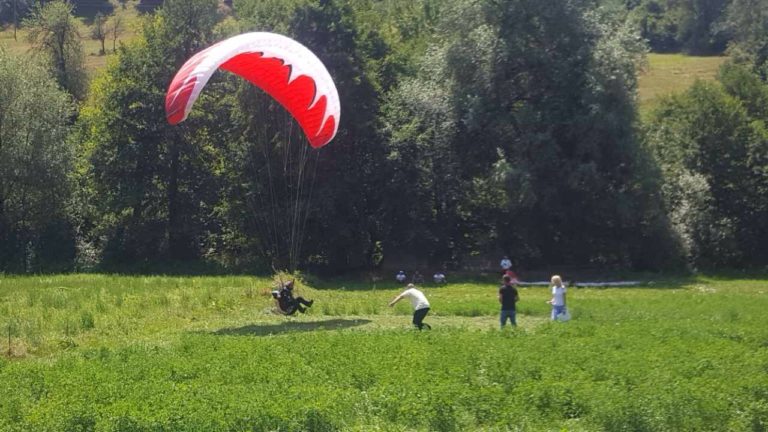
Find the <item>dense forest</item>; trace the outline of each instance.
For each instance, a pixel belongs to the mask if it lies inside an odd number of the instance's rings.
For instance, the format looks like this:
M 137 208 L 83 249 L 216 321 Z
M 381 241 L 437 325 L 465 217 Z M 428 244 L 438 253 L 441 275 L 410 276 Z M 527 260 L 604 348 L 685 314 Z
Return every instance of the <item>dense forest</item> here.
M 72 19 L 79 2 L 0 0 L 0 18 L 25 28 L 37 55 L 18 56 L 0 49 L 0 267 L 7 272 L 157 268 L 180 264 L 250 271 L 284 268 L 333 273 L 374 268 L 389 263 L 461 268 L 479 257 L 507 254 L 521 267 L 555 265 L 650 270 L 765 266 L 768 260 L 768 69 L 768 0 L 418 0 L 236 0 L 226 5 L 214 0 L 168 0 L 158 7 L 147 5 L 137 37 L 118 46 L 105 71 L 89 76 Z M 194 53 L 226 37 L 249 31 L 270 31 L 290 36 L 311 49 L 329 69 L 339 91 L 342 110 L 339 132 L 329 146 L 313 151 L 290 116 L 270 97 L 235 75 L 220 72 L 209 82 L 188 120 L 179 127 L 166 124 L 164 95 L 177 69 Z M 667 98 L 641 120 L 636 103 L 637 72 L 647 51 L 728 54 L 730 58 L 715 83 L 698 83 L 684 93 Z M 101 17 L 91 21 L 96 36 Z M 110 14 L 108 6 L 95 17 Z

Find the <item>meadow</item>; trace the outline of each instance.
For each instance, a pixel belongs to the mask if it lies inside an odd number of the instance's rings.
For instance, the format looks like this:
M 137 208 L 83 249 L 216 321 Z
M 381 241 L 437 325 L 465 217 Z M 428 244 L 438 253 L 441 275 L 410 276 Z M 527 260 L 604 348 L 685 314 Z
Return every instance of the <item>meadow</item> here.
M 649 53 L 646 58 L 647 62 L 638 75 L 638 107 L 642 113 L 648 112 L 662 97 L 687 90 L 696 80 L 714 80 L 722 64 L 728 59 L 724 56 L 690 56 L 682 54 L 667 54 Z
M 77 274 L 53 276 L 0 276 L 0 349 L 0 431 L 509 431 L 721 431 L 760 431 L 768 429 L 768 327 L 764 322 L 768 284 L 765 279 L 703 277 L 661 280 L 634 288 L 571 288 L 568 298 L 574 319 L 566 323 L 550 323 L 546 287 L 522 287 L 517 328 L 498 330 L 495 280 L 485 279 L 424 287 L 433 307 L 427 321 L 434 330 L 421 332 L 409 328 L 411 311 L 404 301 L 390 309 L 386 303 L 402 289 L 394 284 L 357 281 L 327 281 L 299 284 L 298 293 L 316 301 L 307 315 L 287 317 L 275 313 L 269 292 L 275 283 L 271 278 L 240 276 L 190 277 Z

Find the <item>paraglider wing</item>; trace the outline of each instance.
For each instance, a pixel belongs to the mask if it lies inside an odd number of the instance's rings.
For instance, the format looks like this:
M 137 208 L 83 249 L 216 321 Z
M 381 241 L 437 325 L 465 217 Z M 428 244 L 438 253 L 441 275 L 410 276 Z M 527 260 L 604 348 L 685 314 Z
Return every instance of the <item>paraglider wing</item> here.
M 166 116 L 169 123 L 175 125 L 185 120 L 198 96 L 214 72 L 220 68 L 239 75 L 262 89 L 281 104 L 299 123 L 312 146 L 316 148 L 324 146 L 336 135 L 340 114 L 340 106 L 338 93 L 331 77 L 324 65 L 311 51 L 299 43 L 285 36 L 266 32 L 256 32 L 238 35 L 220 42 L 194 55 L 179 70 L 170 85 L 166 97 Z

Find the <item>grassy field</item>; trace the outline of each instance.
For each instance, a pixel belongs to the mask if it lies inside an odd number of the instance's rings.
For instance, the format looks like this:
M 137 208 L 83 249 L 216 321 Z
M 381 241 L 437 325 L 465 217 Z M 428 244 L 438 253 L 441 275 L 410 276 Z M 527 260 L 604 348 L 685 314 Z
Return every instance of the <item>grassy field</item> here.
M 720 67 L 727 58 L 719 56 L 703 57 L 690 56 L 679 54 L 649 54 L 647 58 L 648 62 L 645 69 L 639 73 L 638 92 L 638 100 L 641 111 L 646 111 L 651 108 L 657 99 L 668 94 L 684 91 L 697 79 L 710 80 L 715 78 Z
M 768 328 L 762 318 L 767 306 L 768 280 L 696 278 L 655 282 L 638 288 L 581 288 L 568 291 L 573 320 L 567 323 L 549 323 L 546 287 L 521 288 L 517 328 L 498 331 L 495 281 L 476 281 L 424 288 L 434 308 L 426 320 L 434 330 L 419 332 L 409 328 L 411 311 L 406 303 L 389 309 L 387 302 L 401 289 L 395 285 L 340 281 L 298 287 L 299 293 L 317 302 L 307 315 L 287 317 L 276 314 L 269 292 L 274 282 L 269 278 L 84 275 L 0 277 L 0 395 L 0 430 L 5 431 L 336 431 L 460 431 L 473 430 L 658 431 L 759 431 L 768 429 Z

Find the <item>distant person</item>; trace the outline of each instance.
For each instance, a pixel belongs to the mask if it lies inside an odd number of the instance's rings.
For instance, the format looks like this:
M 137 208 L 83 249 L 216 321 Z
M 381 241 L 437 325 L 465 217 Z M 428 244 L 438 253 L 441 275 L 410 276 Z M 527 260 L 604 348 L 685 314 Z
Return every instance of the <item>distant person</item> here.
M 407 279 L 406 273 L 402 270 L 396 274 L 396 281 L 399 283 L 405 283 Z
M 290 282 L 283 284 L 279 290 L 272 291 L 272 296 L 277 300 L 280 310 L 287 315 L 292 315 L 297 311 L 305 314 L 306 310 L 303 306 L 310 307 L 314 304 L 313 300 L 307 300 L 302 297 L 294 297 L 293 292 L 294 284 L 294 280 L 290 281 Z
M 438 271 L 433 275 L 433 279 L 434 283 L 439 284 L 444 284 L 447 282 L 446 277 L 443 272 Z
M 551 284 L 552 298 L 548 303 L 552 305 L 551 320 L 557 320 L 558 316 L 565 315 L 567 310 L 566 305 L 566 288 L 563 284 L 560 275 L 553 275 L 551 279 Z
M 412 283 L 415 284 L 422 284 L 424 283 L 424 279 L 422 275 L 419 271 L 415 271 L 415 272 L 412 279 Z
M 512 263 L 508 256 L 505 255 L 500 262 L 500 266 L 502 270 L 502 274 L 504 274 L 508 271 L 511 270 L 512 264 Z
M 424 327 L 431 329 L 430 325 L 422 322 L 430 310 L 430 304 L 423 292 L 416 288 L 413 283 L 407 285 L 407 289 L 392 300 L 388 306 L 393 307 L 397 302 L 406 297 L 410 300 L 414 311 L 412 323 L 421 331 Z
M 514 283 L 508 275 L 504 275 L 502 279 L 503 283 L 499 290 L 498 297 L 501 305 L 500 320 L 500 327 L 503 329 L 508 318 L 512 326 L 516 326 L 516 304 L 519 300 L 519 293 Z

